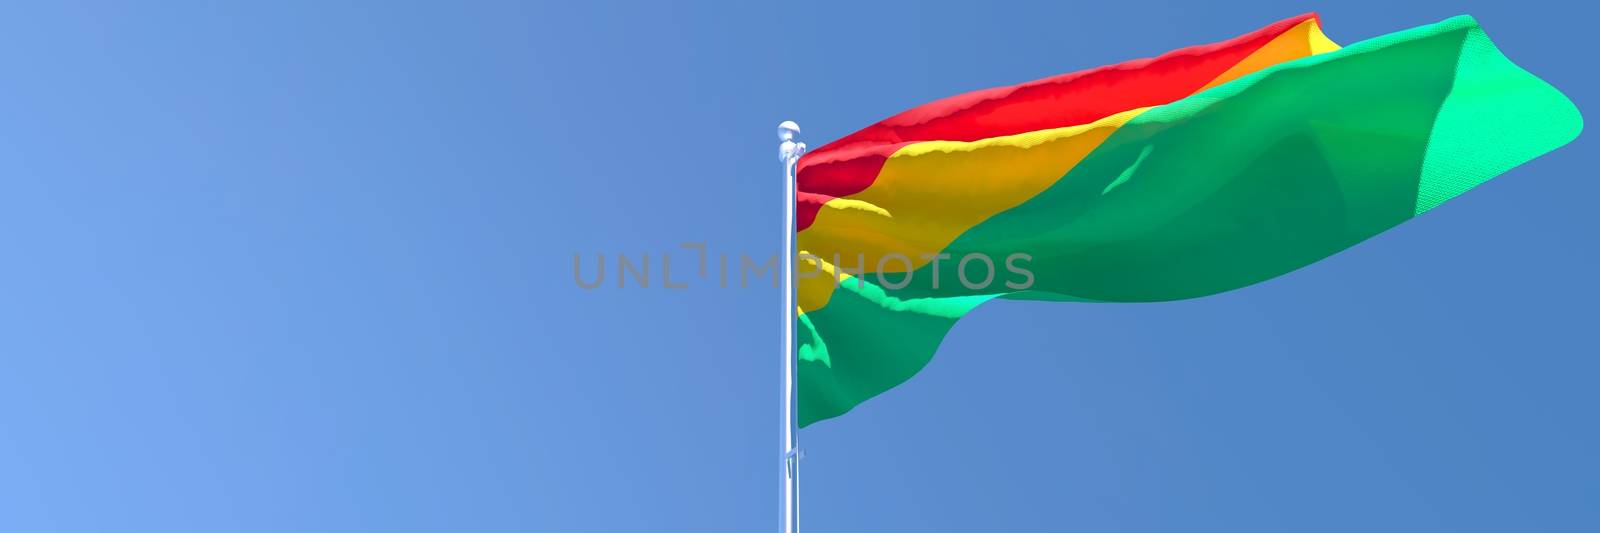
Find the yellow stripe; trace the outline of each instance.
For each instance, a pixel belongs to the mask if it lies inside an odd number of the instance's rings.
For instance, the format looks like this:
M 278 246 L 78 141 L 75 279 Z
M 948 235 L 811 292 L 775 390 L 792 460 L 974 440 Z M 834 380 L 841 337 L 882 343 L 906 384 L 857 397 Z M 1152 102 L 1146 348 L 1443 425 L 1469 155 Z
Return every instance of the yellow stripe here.
M 990 138 L 972 142 L 934 141 L 906 145 L 889 157 L 873 185 L 860 193 L 826 203 L 810 227 L 798 236 L 799 249 L 820 258 L 819 265 L 804 259 L 797 266 L 797 272 L 808 273 L 822 269 L 823 275 L 798 280 L 797 297 L 801 309 L 817 309 L 826 304 L 834 288 L 835 254 L 846 270 L 876 272 L 885 255 L 895 254 L 908 260 L 913 271 L 961 234 L 989 217 L 1018 205 L 1050 187 L 1125 122 L 1149 108 L 1121 112 L 1089 124 Z M 894 257 L 883 264 L 886 272 L 905 272 L 907 262 Z
M 990 138 L 972 142 L 930 141 L 904 146 L 889 157 L 875 181 L 866 190 L 825 203 L 812 224 L 798 235 L 798 250 L 817 259 L 797 258 L 797 280 L 797 303 L 801 313 L 822 308 L 831 297 L 840 263 L 846 271 L 880 272 L 905 273 L 908 259 L 912 271 L 926 264 L 930 255 L 940 252 L 961 234 L 998 213 L 1020 205 L 1051 186 L 1123 124 L 1150 108 L 1141 108 L 1115 114 L 1089 124 Z M 1274 39 L 1207 84 L 1201 91 L 1273 65 L 1337 49 L 1314 19 L 1302 22 Z M 845 273 L 842 283 L 854 283 L 853 278 Z
M 1339 49 L 1339 45 L 1328 39 L 1322 31 L 1317 19 L 1309 19 L 1279 35 L 1215 78 L 1200 89 L 1202 91 L 1225 83 L 1273 65 Z

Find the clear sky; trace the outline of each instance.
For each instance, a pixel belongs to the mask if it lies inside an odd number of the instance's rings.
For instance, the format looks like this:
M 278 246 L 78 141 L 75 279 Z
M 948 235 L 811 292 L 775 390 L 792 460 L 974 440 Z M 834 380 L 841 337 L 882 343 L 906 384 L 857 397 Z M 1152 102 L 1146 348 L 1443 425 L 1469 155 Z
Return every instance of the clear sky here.
M 451 531 L 768 531 L 777 528 L 778 291 L 697 282 L 683 242 L 704 242 L 712 255 L 775 252 L 782 208 L 774 125 L 796 119 L 813 147 L 925 100 L 1217 41 L 1308 10 L 1321 11 L 1328 35 L 1343 44 L 1469 12 L 1510 57 L 1590 111 L 1600 94 L 1588 47 L 1596 8 L 1573 2 L 906 2 L 808 2 L 686 5 L 470 2 L 275 2 L 226 7 L 203 3 L 51 2 L 9 6 L 0 28 L 0 531 Z M 1201 300 L 1139 306 L 999 301 L 958 323 L 929 367 L 909 383 L 804 433 L 804 525 L 808 531 L 1455 532 L 1600 531 L 1600 395 L 1595 303 L 1599 298 L 1594 132 L 1403 226 L 1316 265 L 1258 286 Z M 575 287 L 572 253 L 672 254 L 686 290 Z

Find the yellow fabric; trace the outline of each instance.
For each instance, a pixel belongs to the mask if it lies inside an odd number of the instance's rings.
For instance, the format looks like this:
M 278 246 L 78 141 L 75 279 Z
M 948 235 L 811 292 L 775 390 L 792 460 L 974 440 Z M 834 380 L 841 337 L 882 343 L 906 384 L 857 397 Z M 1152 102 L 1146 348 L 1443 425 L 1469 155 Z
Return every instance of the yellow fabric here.
M 826 202 L 809 228 L 798 233 L 798 248 L 804 257 L 797 259 L 797 304 L 800 313 L 825 307 L 833 292 L 838 270 L 876 272 L 886 253 L 908 258 L 911 271 L 924 266 L 929 259 L 922 256 L 938 253 L 961 234 L 994 215 L 1023 203 L 1051 186 L 1124 123 L 1150 108 L 1140 108 L 1112 115 L 1089 124 L 990 138 L 972 142 L 932 141 L 909 144 L 892 154 L 871 186 L 861 192 Z M 1339 49 L 1321 30 L 1316 19 L 1304 21 L 1270 41 L 1200 89 L 1208 89 L 1279 63 Z M 883 273 L 906 272 L 907 261 L 893 257 L 883 263 Z M 841 283 L 855 283 L 850 274 L 843 274 Z
M 936 254 L 961 234 L 995 214 L 1018 205 L 1051 186 L 1125 122 L 1149 108 L 1141 108 L 1116 114 L 1089 124 L 990 138 L 972 142 L 934 141 L 910 144 L 891 154 L 874 183 L 865 191 L 826 203 L 810 227 L 798 234 L 799 250 L 820 260 L 801 259 L 797 266 L 797 300 L 802 310 L 817 309 L 825 305 L 834 287 L 835 253 L 844 270 L 875 272 L 885 254 L 897 254 L 909 260 L 911 271 L 927 263 L 926 255 Z M 883 265 L 886 272 L 905 272 L 907 262 L 893 256 Z M 820 269 L 823 274 L 800 278 Z
M 1281 34 L 1205 85 L 1200 91 L 1214 87 L 1273 65 L 1339 49 L 1338 45 L 1326 37 L 1316 19 L 1309 19 Z

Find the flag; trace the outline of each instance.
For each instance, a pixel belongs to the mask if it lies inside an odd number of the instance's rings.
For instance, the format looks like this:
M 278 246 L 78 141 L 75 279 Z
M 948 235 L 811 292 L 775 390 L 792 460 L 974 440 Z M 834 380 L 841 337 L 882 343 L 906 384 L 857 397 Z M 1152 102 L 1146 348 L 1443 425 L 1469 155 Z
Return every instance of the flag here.
M 1156 302 L 1200 297 L 1251 285 L 1303 267 L 1404 222 L 1511 168 L 1574 140 L 1583 126 L 1579 112 L 1563 94 L 1504 58 L 1472 17 L 1462 16 L 1340 47 L 1323 36 L 1317 16 L 1291 18 L 1237 38 L 1145 59 L 951 97 L 905 111 L 804 155 L 797 168 L 797 395 L 800 426 L 837 416 L 912 377 L 928 363 L 949 328 L 964 314 L 993 299 L 1093 302 Z

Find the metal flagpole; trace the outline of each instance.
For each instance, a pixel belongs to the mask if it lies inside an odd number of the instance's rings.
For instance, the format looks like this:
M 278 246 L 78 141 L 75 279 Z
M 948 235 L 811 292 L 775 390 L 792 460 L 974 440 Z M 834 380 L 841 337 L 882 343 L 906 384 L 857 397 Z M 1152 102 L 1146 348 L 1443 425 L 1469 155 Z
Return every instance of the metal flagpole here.
M 780 159 L 784 166 L 785 179 L 784 188 L 785 215 L 783 234 L 783 251 L 778 260 L 782 264 L 783 315 L 783 340 L 782 429 L 782 533 L 799 533 L 799 453 L 797 429 L 795 425 L 795 356 L 794 332 L 796 313 L 793 267 L 797 256 L 794 247 L 796 228 L 796 170 L 798 159 L 806 152 L 806 145 L 796 139 L 800 127 L 793 121 L 784 121 L 778 127 Z

